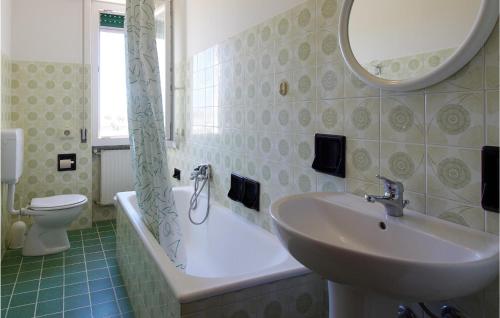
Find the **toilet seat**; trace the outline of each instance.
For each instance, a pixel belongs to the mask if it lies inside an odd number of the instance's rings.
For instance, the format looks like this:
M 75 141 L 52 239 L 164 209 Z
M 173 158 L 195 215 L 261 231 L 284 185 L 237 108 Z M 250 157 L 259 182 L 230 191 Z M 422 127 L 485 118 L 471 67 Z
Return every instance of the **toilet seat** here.
M 81 205 L 87 202 L 87 197 L 83 195 L 77 194 L 70 194 L 66 195 L 58 195 L 40 198 L 33 198 L 28 208 L 29 210 L 38 211 L 61 210 L 70 208 Z

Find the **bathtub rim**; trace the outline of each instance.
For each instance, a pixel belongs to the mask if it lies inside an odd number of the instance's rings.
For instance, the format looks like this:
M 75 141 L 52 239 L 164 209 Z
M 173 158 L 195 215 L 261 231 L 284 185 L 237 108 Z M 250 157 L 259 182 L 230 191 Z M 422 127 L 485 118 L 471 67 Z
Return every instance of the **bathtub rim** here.
M 119 213 L 125 214 L 145 246 L 148 253 L 162 273 L 166 281 L 177 299 L 181 303 L 188 303 L 201 300 L 215 296 L 220 296 L 224 294 L 288 278 L 294 277 L 311 273 L 312 272 L 297 261 L 285 250 L 288 254 L 287 258 L 284 262 L 270 267 L 263 271 L 259 277 L 249 277 L 251 274 L 223 277 L 205 277 L 193 276 L 179 272 L 175 267 L 159 244 L 144 223 L 138 212 L 130 212 L 135 210 L 129 199 L 131 196 L 135 196 L 135 191 L 118 192 L 115 197 L 115 204 Z M 180 190 L 192 191 L 191 187 L 186 186 L 184 187 L 174 187 Z M 213 201 L 212 204 L 222 208 L 226 208 Z M 251 224 L 253 227 L 258 225 Z

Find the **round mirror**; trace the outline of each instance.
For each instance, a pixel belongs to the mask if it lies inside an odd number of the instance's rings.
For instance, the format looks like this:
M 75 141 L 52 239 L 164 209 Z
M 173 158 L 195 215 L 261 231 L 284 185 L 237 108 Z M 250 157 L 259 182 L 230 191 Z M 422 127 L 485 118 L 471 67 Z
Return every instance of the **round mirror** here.
M 342 53 L 351 70 L 365 82 L 383 89 L 402 91 L 419 89 L 436 83 L 445 79 L 463 67 L 480 49 L 484 44 L 492 30 L 498 17 L 498 0 L 345 0 L 340 19 L 339 38 Z

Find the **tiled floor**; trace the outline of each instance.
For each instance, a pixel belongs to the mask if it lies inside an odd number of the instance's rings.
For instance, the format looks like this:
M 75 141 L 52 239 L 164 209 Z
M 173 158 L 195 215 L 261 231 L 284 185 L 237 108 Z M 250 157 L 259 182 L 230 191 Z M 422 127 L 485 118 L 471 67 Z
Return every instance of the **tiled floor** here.
M 96 222 L 91 229 L 73 231 L 69 232 L 69 239 L 72 247 L 66 252 L 47 256 L 35 257 L 22 257 L 19 250 L 8 250 L 2 260 L 1 273 L 1 317 L 13 318 L 42 317 L 48 318 L 59 317 L 71 318 L 76 317 L 133 317 L 132 311 L 122 279 L 120 275 L 116 258 L 116 248 L 115 225 L 113 221 Z

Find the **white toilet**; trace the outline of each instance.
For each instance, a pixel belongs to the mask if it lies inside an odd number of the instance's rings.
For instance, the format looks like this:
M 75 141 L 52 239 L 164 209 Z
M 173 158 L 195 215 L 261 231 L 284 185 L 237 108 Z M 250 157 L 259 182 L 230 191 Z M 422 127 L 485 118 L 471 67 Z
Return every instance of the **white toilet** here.
M 3 129 L 1 133 L 1 182 L 8 184 L 7 208 L 10 214 L 15 215 L 28 215 L 33 217 L 33 223 L 27 234 L 22 253 L 25 256 L 37 256 L 57 253 L 69 249 L 70 245 L 66 231 L 68 226 L 78 217 L 88 200 L 86 196 L 78 194 L 58 195 L 40 198 L 33 198 L 29 206 L 18 210 L 14 210 L 14 200 L 15 186 L 19 179 L 22 173 L 23 163 L 23 133 L 22 129 Z

